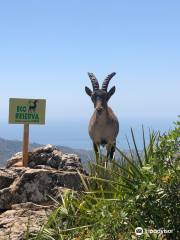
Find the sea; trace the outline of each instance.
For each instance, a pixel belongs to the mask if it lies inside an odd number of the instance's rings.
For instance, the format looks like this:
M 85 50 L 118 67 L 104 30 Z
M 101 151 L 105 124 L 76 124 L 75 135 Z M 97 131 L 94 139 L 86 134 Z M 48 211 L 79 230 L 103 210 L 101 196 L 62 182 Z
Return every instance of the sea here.
M 65 121 L 47 121 L 45 125 L 30 125 L 29 141 L 32 143 L 48 144 L 49 143 L 54 145 L 65 146 L 78 149 L 85 149 L 87 150 L 92 149 L 92 142 L 88 134 L 88 121 L 78 121 L 69 120 Z M 162 133 L 169 130 L 173 125 L 173 119 L 157 119 L 135 120 L 131 119 L 125 120 L 126 119 L 118 121 L 120 122 L 120 127 L 119 134 L 117 138 L 117 146 L 121 149 L 128 149 L 127 138 L 133 148 L 133 144 L 131 132 L 132 127 L 135 136 L 136 142 L 140 150 L 143 146 L 142 125 L 145 130 L 145 135 L 146 143 L 148 144 L 149 135 L 149 131 L 159 131 Z M 0 122 L 0 137 L 5 139 L 16 140 L 22 140 L 23 132 L 23 125 L 19 124 L 9 124 L 5 122 Z

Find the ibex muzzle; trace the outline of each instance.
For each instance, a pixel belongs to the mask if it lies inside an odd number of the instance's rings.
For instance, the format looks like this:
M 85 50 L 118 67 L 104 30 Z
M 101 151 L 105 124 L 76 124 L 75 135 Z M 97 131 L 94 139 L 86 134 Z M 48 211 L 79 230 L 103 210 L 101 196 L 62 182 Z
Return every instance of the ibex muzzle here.
M 90 96 L 95 108 L 94 114 L 92 116 L 89 125 L 89 134 L 93 142 L 96 155 L 98 152 L 98 147 L 101 145 L 106 145 L 107 151 L 107 158 L 111 158 L 112 159 L 114 154 L 117 134 L 118 136 L 119 126 L 118 120 L 117 118 L 110 107 L 108 107 L 108 102 L 112 95 L 114 94 L 115 90 L 115 86 L 113 87 L 108 91 L 107 92 L 108 85 L 110 81 L 115 74 L 114 72 L 113 72 L 106 77 L 102 85 L 101 89 L 99 88 L 99 84 L 94 74 L 92 73 L 88 73 L 90 79 L 92 83 L 93 91 L 86 87 L 85 88 L 86 93 Z

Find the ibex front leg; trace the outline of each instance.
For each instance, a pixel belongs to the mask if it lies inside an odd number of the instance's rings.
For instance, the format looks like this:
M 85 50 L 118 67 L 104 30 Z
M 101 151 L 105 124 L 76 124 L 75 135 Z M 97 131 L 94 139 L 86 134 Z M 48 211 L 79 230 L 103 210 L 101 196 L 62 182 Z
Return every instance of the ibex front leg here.
M 111 143 L 113 144 L 107 144 L 106 148 L 107 150 L 107 156 L 105 160 L 105 168 L 107 168 L 108 160 L 110 160 L 108 159 L 113 160 L 116 146 L 116 143 Z
M 93 146 L 96 159 L 96 163 L 98 163 L 99 153 L 98 149 L 98 145 L 93 142 Z

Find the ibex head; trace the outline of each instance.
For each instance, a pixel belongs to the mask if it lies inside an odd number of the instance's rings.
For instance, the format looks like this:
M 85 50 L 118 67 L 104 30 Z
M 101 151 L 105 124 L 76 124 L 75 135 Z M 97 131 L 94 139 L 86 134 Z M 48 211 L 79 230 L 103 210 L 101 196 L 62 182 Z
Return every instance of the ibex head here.
M 110 74 L 105 78 L 105 79 L 102 85 L 102 87 L 103 88 L 99 89 L 99 85 L 98 81 L 93 73 L 88 73 L 88 75 L 92 83 L 93 91 L 86 87 L 85 88 L 86 93 L 90 96 L 95 108 L 99 115 L 100 114 L 102 113 L 105 108 L 106 110 L 108 100 L 109 100 L 114 93 L 115 91 L 115 86 L 114 86 L 108 91 L 107 92 L 108 85 L 113 76 L 117 73 L 114 72 Z

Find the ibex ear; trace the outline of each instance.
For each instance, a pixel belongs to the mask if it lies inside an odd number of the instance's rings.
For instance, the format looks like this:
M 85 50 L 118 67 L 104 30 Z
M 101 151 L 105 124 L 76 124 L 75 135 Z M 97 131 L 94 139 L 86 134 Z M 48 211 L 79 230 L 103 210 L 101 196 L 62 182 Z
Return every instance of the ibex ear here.
M 107 94 L 107 102 L 115 92 L 116 89 L 114 85 L 109 91 Z
M 92 95 L 92 91 L 87 87 L 85 87 L 85 92 L 86 90 L 87 95 L 91 96 Z

